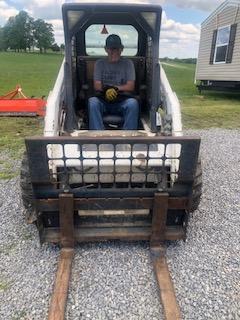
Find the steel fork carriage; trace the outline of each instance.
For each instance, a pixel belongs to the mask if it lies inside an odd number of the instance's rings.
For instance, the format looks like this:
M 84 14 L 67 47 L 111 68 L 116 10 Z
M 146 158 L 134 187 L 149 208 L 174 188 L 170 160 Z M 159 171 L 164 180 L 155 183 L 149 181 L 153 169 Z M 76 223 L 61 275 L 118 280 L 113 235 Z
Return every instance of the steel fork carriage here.
M 191 137 L 156 137 L 133 137 L 125 139 L 121 137 L 76 137 L 34 138 L 26 139 L 26 144 L 31 178 L 35 199 L 35 206 L 38 218 L 37 222 L 41 241 L 60 243 L 63 251 L 60 258 L 59 271 L 66 263 L 65 296 L 62 300 L 66 301 L 69 276 L 74 244 L 78 242 L 110 240 L 116 239 L 125 240 L 149 240 L 154 264 L 165 312 L 166 319 L 181 319 L 177 304 L 173 307 L 175 299 L 173 287 L 171 283 L 164 255 L 163 242 L 167 240 L 185 239 L 188 213 L 191 205 L 194 180 L 198 157 L 200 139 Z M 48 319 L 64 319 L 64 302 L 59 310 L 59 297 L 63 292 L 63 278 L 57 276 L 55 289 Z M 57 311 L 59 318 L 53 318 Z M 171 317 L 172 311 L 175 318 Z

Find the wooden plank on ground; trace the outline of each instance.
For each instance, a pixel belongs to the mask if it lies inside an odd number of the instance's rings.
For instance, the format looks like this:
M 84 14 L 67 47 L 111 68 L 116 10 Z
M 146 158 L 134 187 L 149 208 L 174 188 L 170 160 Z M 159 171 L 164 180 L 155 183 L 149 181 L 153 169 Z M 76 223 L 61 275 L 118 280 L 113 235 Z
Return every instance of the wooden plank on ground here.
M 72 261 L 74 256 L 74 248 L 62 248 L 60 254 L 57 272 L 52 296 L 49 309 L 48 320 L 65 320 L 65 310 L 68 292 L 69 283 L 71 272 Z
M 165 320 L 181 320 L 180 308 L 179 307 L 176 298 L 174 288 L 169 271 L 164 253 L 160 253 L 159 256 L 154 255 L 152 256 L 154 268 L 159 287 L 161 300 L 164 312 Z

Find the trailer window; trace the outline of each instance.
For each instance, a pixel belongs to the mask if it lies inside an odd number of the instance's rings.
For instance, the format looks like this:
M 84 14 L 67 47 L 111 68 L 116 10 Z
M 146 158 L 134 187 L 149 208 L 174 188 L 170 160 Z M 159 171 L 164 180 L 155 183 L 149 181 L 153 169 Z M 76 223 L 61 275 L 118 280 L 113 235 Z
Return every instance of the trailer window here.
M 138 32 L 133 26 L 129 25 L 104 25 L 108 33 L 106 34 L 102 33 L 103 25 L 98 24 L 96 25 L 92 25 L 87 29 L 85 34 L 86 52 L 87 55 L 96 56 L 102 55 L 106 55 L 105 48 L 104 50 L 105 42 L 106 38 L 111 34 L 115 34 L 119 35 L 121 39 L 124 46 L 124 50 L 123 51 L 122 56 L 135 56 L 138 51 Z
M 218 29 L 217 34 L 216 44 L 215 51 L 214 62 L 217 63 L 225 63 L 226 61 L 227 52 L 229 43 L 230 30 L 230 26 L 225 26 L 227 27 L 220 28 Z

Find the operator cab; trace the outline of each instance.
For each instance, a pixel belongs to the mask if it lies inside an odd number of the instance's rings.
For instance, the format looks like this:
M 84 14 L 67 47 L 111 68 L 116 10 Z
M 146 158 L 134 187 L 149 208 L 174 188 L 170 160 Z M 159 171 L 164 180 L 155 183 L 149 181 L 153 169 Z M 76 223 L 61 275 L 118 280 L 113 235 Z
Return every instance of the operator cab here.
M 65 130 L 78 129 L 88 129 L 88 121 L 87 106 L 89 97 L 94 96 L 93 81 L 94 64 L 97 60 L 107 56 L 104 49 L 106 37 L 110 34 L 117 34 L 121 37 L 124 47 L 122 56 L 132 60 L 134 64 L 136 76 L 134 97 L 138 100 L 140 109 L 139 124 L 139 129 L 143 130 L 147 128 L 153 132 L 157 132 L 156 118 L 160 103 L 160 89 L 159 40 L 161 13 L 161 7 L 156 5 L 145 5 L 133 4 L 129 5 L 113 4 L 91 4 L 87 3 L 75 4 L 63 4 L 63 17 L 65 37 L 65 72 L 64 79 L 65 95 L 64 99 L 67 107 L 65 121 Z M 121 129 L 122 121 L 121 117 L 117 116 L 105 116 L 103 119 L 106 129 Z

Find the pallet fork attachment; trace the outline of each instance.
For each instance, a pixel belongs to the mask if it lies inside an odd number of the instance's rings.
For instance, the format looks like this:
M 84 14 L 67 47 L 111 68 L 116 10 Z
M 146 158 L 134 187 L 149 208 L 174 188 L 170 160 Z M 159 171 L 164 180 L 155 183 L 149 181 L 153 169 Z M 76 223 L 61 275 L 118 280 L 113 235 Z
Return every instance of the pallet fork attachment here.
M 48 315 L 48 320 L 65 320 L 65 309 L 67 301 L 69 283 L 71 275 L 72 262 L 74 257 L 74 233 L 73 216 L 74 212 L 73 207 L 73 195 L 65 193 L 59 195 L 59 210 L 61 242 L 61 249 L 55 282 Z
M 61 249 L 55 283 L 50 305 L 49 310 L 48 320 L 64 320 L 66 307 L 69 283 L 71 275 L 71 268 L 74 255 L 74 245 L 75 241 L 74 236 L 74 226 L 73 222 L 74 210 L 74 198 L 71 193 L 59 194 L 59 207 L 60 229 L 60 237 Z M 161 301 L 163 307 L 165 319 L 168 320 L 181 320 L 180 310 L 176 298 L 174 290 L 167 264 L 165 254 L 165 249 L 163 243 L 166 223 L 168 204 L 168 193 L 156 193 L 154 197 L 154 202 L 152 224 L 152 231 L 150 239 L 150 244 L 151 256 L 159 288 Z
M 74 255 L 74 245 L 78 242 L 117 240 L 137 241 L 142 240 L 150 241 L 151 256 L 160 291 L 160 295 L 166 320 L 177 320 L 181 318 L 165 256 L 164 241 L 185 239 L 188 213 L 191 206 L 200 142 L 200 137 L 127 137 L 83 137 L 26 138 L 26 143 L 30 174 L 34 195 L 35 209 L 38 214 L 37 221 L 41 242 L 61 243 L 61 250 L 56 280 L 49 311 L 49 320 L 63 320 L 64 316 L 72 263 Z M 144 183 L 136 183 L 136 176 L 141 178 Z M 127 176 L 127 181 L 117 180 Z M 127 167 L 118 164 L 128 163 Z M 171 166 L 172 163 L 178 163 L 178 166 Z M 59 152 L 52 154 L 52 149 Z M 112 180 L 105 181 L 110 176 Z M 168 152 L 175 149 L 176 152 Z
M 167 264 L 165 253 L 165 249 L 163 244 L 164 238 L 167 219 L 168 201 L 168 193 L 156 193 L 154 199 L 154 205 L 152 223 L 152 234 L 150 240 L 150 247 L 152 259 L 153 264 L 159 288 L 160 296 L 163 308 L 164 314 L 166 320 L 181 320 L 180 311 L 176 298 L 173 285 Z

